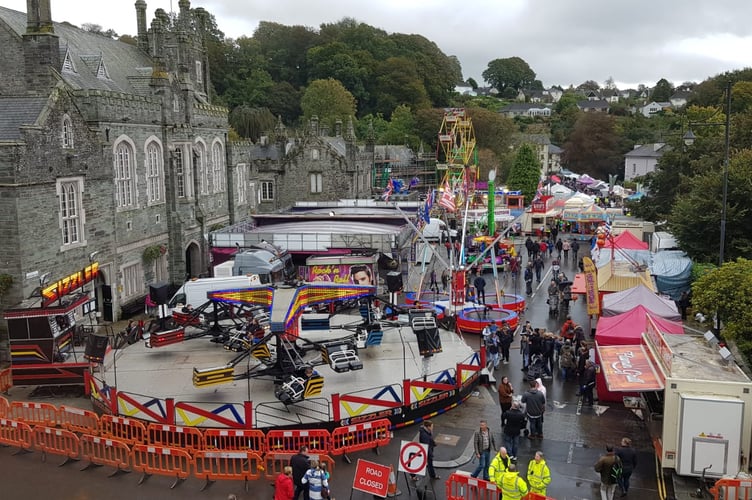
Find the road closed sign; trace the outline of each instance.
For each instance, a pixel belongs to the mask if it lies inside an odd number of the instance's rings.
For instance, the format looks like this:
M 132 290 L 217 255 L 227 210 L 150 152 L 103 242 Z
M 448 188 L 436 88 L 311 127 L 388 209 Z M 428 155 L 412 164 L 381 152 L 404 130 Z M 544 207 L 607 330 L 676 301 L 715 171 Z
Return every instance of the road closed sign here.
M 355 475 L 353 483 L 353 489 L 374 495 L 385 499 L 388 493 L 389 479 L 391 468 L 380 464 L 359 459 L 357 463 Z

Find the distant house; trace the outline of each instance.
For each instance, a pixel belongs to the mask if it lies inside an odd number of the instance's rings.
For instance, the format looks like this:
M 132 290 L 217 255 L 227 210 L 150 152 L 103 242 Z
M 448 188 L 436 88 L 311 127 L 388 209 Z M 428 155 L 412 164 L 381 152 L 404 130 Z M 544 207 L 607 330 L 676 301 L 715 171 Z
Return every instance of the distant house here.
M 686 106 L 689 98 L 692 92 L 686 91 L 677 91 L 670 97 L 670 101 L 671 105 L 675 108 L 680 108 Z
M 552 103 L 553 102 L 558 102 L 562 96 L 564 92 L 560 89 L 555 87 L 551 87 L 550 89 L 544 90 L 544 94 L 548 94 L 551 98 Z
M 619 93 L 617 89 L 605 89 L 602 93 L 602 98 L 609 102 L 610 103 L 618 103 L 619 101 Z
M 601 100 L 602 98 L 598 91 L 593 90 L 589 90 L 585 92 L 585 97 L 586 97 L 588 101 L 594 101 Z
M 524 103 L 512 103 L 499 110 L 499 113 L 511 118 L 518 116 L 523 116 L 534 117 L 538 116 L 547 117 L 551 116 L 551 109 L 542 104 Z
M 478 96 L 496 96 L 499 94 L 498 90 L 494 87 L 479 87 L 475 90 Z
M 634 89 L 624 89 L 619 91 L 619 94 L 620 98 L 625 99 L 629 99 L 636 96 L 638 92 Z
M 586 100 L 577 102 L 577 106 L 581 111 L 586 112 L 593 112 L 608 113 L 610 109 L 609 102 L 603 99 L 598 100 Z
M 514 137 L 514 142 L 520 145 L 527 144 L 534 148 L 536 156 L 540 162 L 542 175 L 550 175 L 548 174 L 559 172 L 561 168 L 561 157 L 562 149 L 552 144 L 550 138 L 547 134 L 520 134 Z
M 659 112 L 672 109 L 672 105 L 671 102 L 657 102 L 653 101 L 640 108 L 640 111 L 644 116 L 649 117 Z
M 476 90 L 467 82 L 460 82 L 455 85 L 454 91 L 462 95 L 476 96 L 477 94 Z
M 668 152 L 672 148 L 664 143 L 653 143 L 655 144 L 635 145 L 633 150 L 625 154 L 625 167 L 624 176 L 625 180 L 629 180 L 654 172 L 658 161 L 667 150 Z

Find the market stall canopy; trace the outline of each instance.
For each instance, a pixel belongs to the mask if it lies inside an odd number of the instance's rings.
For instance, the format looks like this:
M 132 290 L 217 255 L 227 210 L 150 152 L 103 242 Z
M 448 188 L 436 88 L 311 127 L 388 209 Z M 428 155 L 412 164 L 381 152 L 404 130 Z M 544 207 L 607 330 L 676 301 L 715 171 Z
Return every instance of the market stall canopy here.
M 654 254 L 650 272 L 655 276 L 656 283 L 660 292 L 669 295 L 677 301 L 680 297 L 682 292 L 688 290 L 691 280 L 692 267 L 693 265 L 691 259 L 682 251 L 676 251 L 664 250 Z
M 657 316 L 641 304 L 624 313 L 613 316 L 603 316 L 597 321 L 595 340 L 600 345 L 618 345 L 639 344 L 643 334 L 646 330 L 648 315 L 661 333 L 668 334 L 683 334 L 684 330 L 681 322 L 673 321 Z
M 598 290 L 603 293 L 623 291 L 641 284 L 653 291 L 656 290 L 653 280 L 647 268 L 643 269 L 638 269 L 630 262 L 617 261 L 611 260 L 609 264 L 598 269 L 597 280 L 598 278 Z
M 593 204 L 589 206 L 584 208 L 580 212 L 580 221 L 605 221 L 608 217 L 605 209 L 602 208 L 597 205 Z
M 568 194 L 573 193 L 571 189 L 561 184 L 555 184 L 550 187 L 549 190 L 552 195 L 563 194 Z
M 597 350 L 600 361 L 601 369 L 605 377 L 608 390 L 612 392 L 649 392 L 662 390 L 664 385 L 662 380 L 652 363 L 643 345 L 628 345 L 606 346 L 597 345 Z
M 649 250 L 648 244 L 639 239 L 629 231 L 624 231 L 612 239 L 607 240 L 603 248 L 610 248 L 614 247 L 618 249 L 641 250 Z
M 586 185 L 590 185 L 596 182 L 596 180 L 586 174 L 583 174 L 583 175 L 579 177 L 578 182 L 581 184 Z
M 562 182 L 561 181 L 561 180 L 558 176 L 554 175 L 553 174 L 550 178 L 553 182 L 558 183 Z
M 603 298 L 601 315 L 604 317 L 609 317 L 618 316 L 628 312 L 639 306 L 649 311 L 655 320 L 661 318 L 672 321 L 680 321 L 681 317 L 674 301 L 660 297 L 643 285 L 640 285 L 630 289 L 606 295 Z

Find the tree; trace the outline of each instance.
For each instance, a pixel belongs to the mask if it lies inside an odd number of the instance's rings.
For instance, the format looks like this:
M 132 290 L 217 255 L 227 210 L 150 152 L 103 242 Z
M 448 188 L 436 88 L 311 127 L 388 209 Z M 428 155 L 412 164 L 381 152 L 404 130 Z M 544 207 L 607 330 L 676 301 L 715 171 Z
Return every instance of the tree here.
M 307 62 L 306 58 L 309 49 L 318 43 L 318 34 L 309 27 L 301 26 L 287 26 L 277 23 L 261 21 L 254 33 L 253 38 L 258 44 L 265 61 L 265 69 L 272 77 L 274 81 L 287 81 L 297 88 L 305 85 L 308 79 Z
M 603 87 L 604 89 L 608 89 L 611 90 L 616 89 L 615 81 L 614 80 L 612 76 L 609 76 L 605 81 Z
M 118 35 L 113 29 L 104 30 L 101 25 L 96 24 L 92 23 L 85 23 L 81 25 L 81 29 L 87 32 L 100 35 L 108 38 L 117 39 Z
M 417 150 L 419 140 L 416 134 L 415 125 L 415 119 L 409 107 L 405 105 L 399 105 L 394 110 L 386 130 L 378 139 L 379 143 L 407 145 Z
M 418 72 L 414 61 L 404 57 L 391 57 L 379 65 L 374 93 L 375 109 L 386 117 L 390 116 L 394 109 L 401 104 L 405 104 L 414 109 L 421 109 L 431 107 L 429 98 L 421 77 Z
M 517 154 L 506 182 L 507 188 L 513 191 L 520 190 L 524 196 L 527 203 L 530 204 L 535 196 L 540 179 L 541 171 L 540 164 L 531 146 L 527 144 L 524 144 L 518 149 Z
M 352 93 L 358 103 L 367 103 L 369 99 L 369 82 L 376 64 L 369 52 L 360 50 L 354 52 L 345 44 L 341 42 L 333 42 L 313 47 L 308 51 L 309 80 L 333 78 L 341 82 L 346 89 Z
M 711 317 L 717 313 L 721 321 L 723 336 L 734 341 L 741 351 L 749 358 L 752 353 L 752 331 L 749 327 L 752 322 L 752 261 L 743 258 L 739 258 L 734 261 L 724 263 L 722 267 L 712 270 L 695 281 L 692 286 L 692 299 L 693 309 L 702 312 Z
M 596 91 L 600 90 L 600 86 L 599 85 L 596 81 L 592 80 L 588 80 L 577 86 L 577 88 L 575 89 L 582 91 Z
M 720 162 L 716 168 L 694 176 L 688 180 L 688 192 L 677 198 L 668 219 L 670 229 L 689 256 L 698 262 L 714 262 L 718 259 L 720 239 L 720 224 L 722 208 L 722 179 Z M 748 201 L 752 195 L 752 150 L 745 150 L 735 153 L 729 164 L 726 219 L 726 228 L 724 254 L 728 260 L 749 256 L 752 252 L 752 234 L 748 231 L 752 224 L 752 212 L 748 208 Z
M 354 97 L 339 81 L 332 79 L 325 80 L 314 80 L 305 91 L 301 99 L 301 106 L 305 119 L 309 120 L 314 115 L 318 116 L 320 123 L 333 131 L 336 120 L 342 120 L 344 124 L 348 119 L 356 114 L 356 103 Z
M 468 107 L 466 110 L 468 115 L 472 120 L 473 127 L 475 132 L 476 143 L 478 148 L 487 148 L 492 151 L 498 156 L 502 155 L 507 151 L 512 143 L 512 138 L 516 131 L 516 127 L 514 123 L 511 119 L 500 114 L 483 108 L 475 107 Z
M 478 89 L 478 85 L 476 81 L 471 77 L 467 79 L 467 83 L 470 85 L 473 90 L 477 90 Z
M 671 83 L 666 80 L 667 79 L 661 78 L 656 84 L 652 92 L 651 100 L 658 102 L 668 102 L 670 98 L 674 91 Z
M 620 139 L 616 132 L 615 123 L 615 118 L 603 113 L 581 113 L 576 121 L 574 129 L 564 145 L 563 162 L 567 168 L 579 173 L 586 173 L 598 179 L 608 179 L 609 174 L 618 174 L 623 173 L 623 151 L 631 149 L 631 145 L 626 147 L 620 144 Z
M 508 88 L 515 90 L 529 87 L 536 78 L 536 74 L 524 60 L 518 57 L 512 57 L 503 59 L 495 59 L 489 62 L 487 69 L 483 71 L 482 76 L 484 80 L 493 86 L 502 94 Z
M 241 105 L 232 110 L 228 118 L 230 124 L 240 137 L 250 139 L 255 142 L 265 133 L 270 131 L 274 126 L 276 122 L 274 115 L 266 108 L 256 108 L 246 105 Z

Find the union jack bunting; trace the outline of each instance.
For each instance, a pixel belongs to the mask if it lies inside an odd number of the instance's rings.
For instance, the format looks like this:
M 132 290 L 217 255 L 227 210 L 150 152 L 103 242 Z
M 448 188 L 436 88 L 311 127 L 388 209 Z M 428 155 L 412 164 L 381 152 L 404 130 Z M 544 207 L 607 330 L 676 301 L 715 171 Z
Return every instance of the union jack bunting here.
M 447 182 L 443 188 L 443 192 L 439 200 L 438 205 L 450 212 L 454 212 L 456 210 L 456 206 L 454 196 L 448 183 Z
M 394 185 L 392 179 L 390 178 L 386 187 L 382 195 L 382 199 L 385 201 L 388 201 L 390 197 L 394 190 Z

